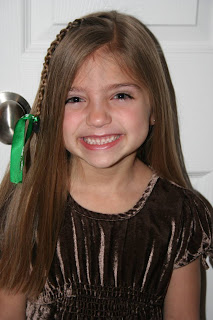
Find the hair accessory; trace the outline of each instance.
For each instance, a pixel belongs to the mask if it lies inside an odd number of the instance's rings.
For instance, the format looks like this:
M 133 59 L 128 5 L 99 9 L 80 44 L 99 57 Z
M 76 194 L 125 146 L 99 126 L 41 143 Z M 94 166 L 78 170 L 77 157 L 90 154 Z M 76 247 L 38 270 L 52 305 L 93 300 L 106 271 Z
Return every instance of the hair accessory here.
M 41 109 L 45 91 L 47 83 L 49 64 L 52 56 L 56 48 L 61 41 L 65 36 L 70 29 L 80 26 L 84 19 L 76 19 L 73 23 L 69 22 L 66 28 L 62 29 L 50 46 L 45 57 L 41 77 L 41 84 L 39 90 L 38 99 L 36 109 L 36 115 L 26 114 L 21 118 L 17 122 L 14 132 L 11 152 L 10 173 L 10 179 L 12 183 L 18 183 L 22 182 L 24 161 L 24 146 L 26 143 L 32 132 L 38 133 L 40 125 L 39 117 L 41 113 Z M 25 124 L 28 119 L 29 122 L 27 132 L 25 138 Z
M 32 127 L 32 131 L 36 133 L 37 134 L 38 134 L 40 126 L 40 119 L 37 115 L 36 119 L 37 117 L 37 121 L 34 121 Z
M 33 130 L 39 122 L 39 117 L 31 114 L 25 114 L 24 116 L 19 119 L 15 127 L 12 144 L 11 154 L 10 167 L 10 181 L 15 184 L 23 182 L 22 181 L 23 176 L 24 158 L 24 147 L 31 134 Z M 27 119 L 29 121 L 27 131 L 25 137 L 25 127 Z

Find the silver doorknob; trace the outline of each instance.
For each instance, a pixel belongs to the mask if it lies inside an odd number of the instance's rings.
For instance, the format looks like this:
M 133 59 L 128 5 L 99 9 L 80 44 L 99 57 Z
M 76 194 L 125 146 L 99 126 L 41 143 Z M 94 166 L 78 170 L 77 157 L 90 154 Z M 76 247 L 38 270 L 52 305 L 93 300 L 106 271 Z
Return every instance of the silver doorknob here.
M 15 126 L 18 120 L 25 114 L 30 113 L 30 106 L 26 100 L 21 96 L 15 93 L 11 92 L 0 92 L 0 142 L 7 144 L 12 144 L 12 142 L 14 131 Z

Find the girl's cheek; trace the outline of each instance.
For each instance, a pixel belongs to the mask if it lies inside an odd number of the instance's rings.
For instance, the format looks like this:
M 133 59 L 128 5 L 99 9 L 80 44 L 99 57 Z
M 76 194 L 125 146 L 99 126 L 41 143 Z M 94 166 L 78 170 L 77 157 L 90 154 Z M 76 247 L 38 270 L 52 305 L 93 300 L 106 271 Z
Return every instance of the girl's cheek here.
M 76 118 L 76 114 L 74 112 L 73 113 L 71 109 L 67 108 L 65 108 L 64 117 L 64 122 L 66 122 L 71 121 Z
M 67 110 L 65 109 L 63 124 L 63 127 L 69 129 L 69 130 L 73 130 L 81 124 L 79 123 L 82 123 L 84 117 L 83 116 L 81 112 L 74 112 L 70 110 Z

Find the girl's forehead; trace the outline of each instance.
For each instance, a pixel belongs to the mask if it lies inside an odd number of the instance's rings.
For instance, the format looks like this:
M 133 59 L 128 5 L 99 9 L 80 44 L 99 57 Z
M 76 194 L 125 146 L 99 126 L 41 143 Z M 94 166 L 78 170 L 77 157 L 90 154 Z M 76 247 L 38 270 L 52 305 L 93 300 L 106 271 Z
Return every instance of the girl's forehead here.
M 106 65 L 109 67 L 110 65 L 115 66 L 117 66 L 117 59 L 116 55 L 111 53 L 110 51 L 106 51 L 106 49 L 100 48 L 87 57 L 81 65 L 77 73 L 83 72 L 81 71 L 83 70 L 93 68 L 96 66 L 105 69 Z
M 94 77 L 100 77 L 100 79 L 104 79 L 104 77 L 115 77 L 118 79 L 127 78 L 125 79 L 133 80 L 139 83 L 141 81 L 137 81 L 135 76 L 133 72 L 129 69 L 126 63 L 121 59 L 120 55 L 110 51 L 105 48 L 100 48 L 86 58 L 79 68 L 74 79 L 73 83 L 77 82 L 81 82 L 90 77 L 92 81 Z

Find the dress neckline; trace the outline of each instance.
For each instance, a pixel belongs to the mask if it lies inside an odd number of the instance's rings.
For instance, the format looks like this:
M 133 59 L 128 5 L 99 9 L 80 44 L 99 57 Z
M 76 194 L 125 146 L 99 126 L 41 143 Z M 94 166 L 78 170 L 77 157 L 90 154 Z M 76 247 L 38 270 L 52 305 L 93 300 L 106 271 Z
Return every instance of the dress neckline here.
M 127 211 L 122 213 L 101 213 L 89 210 L 83 207 L 73 199 L 69 192 L 68 197 L 68 206 L 73 208 L 72 209 L 76 213 L 94 220 L 99 220 L 114 221 L 119 220 L 128 219 L 136 215 L 144 206 L 157 182 L 159 178 L 159 176 L 154 172 L 146 188 L 143 192 L 141 197 L 133 207 Z

